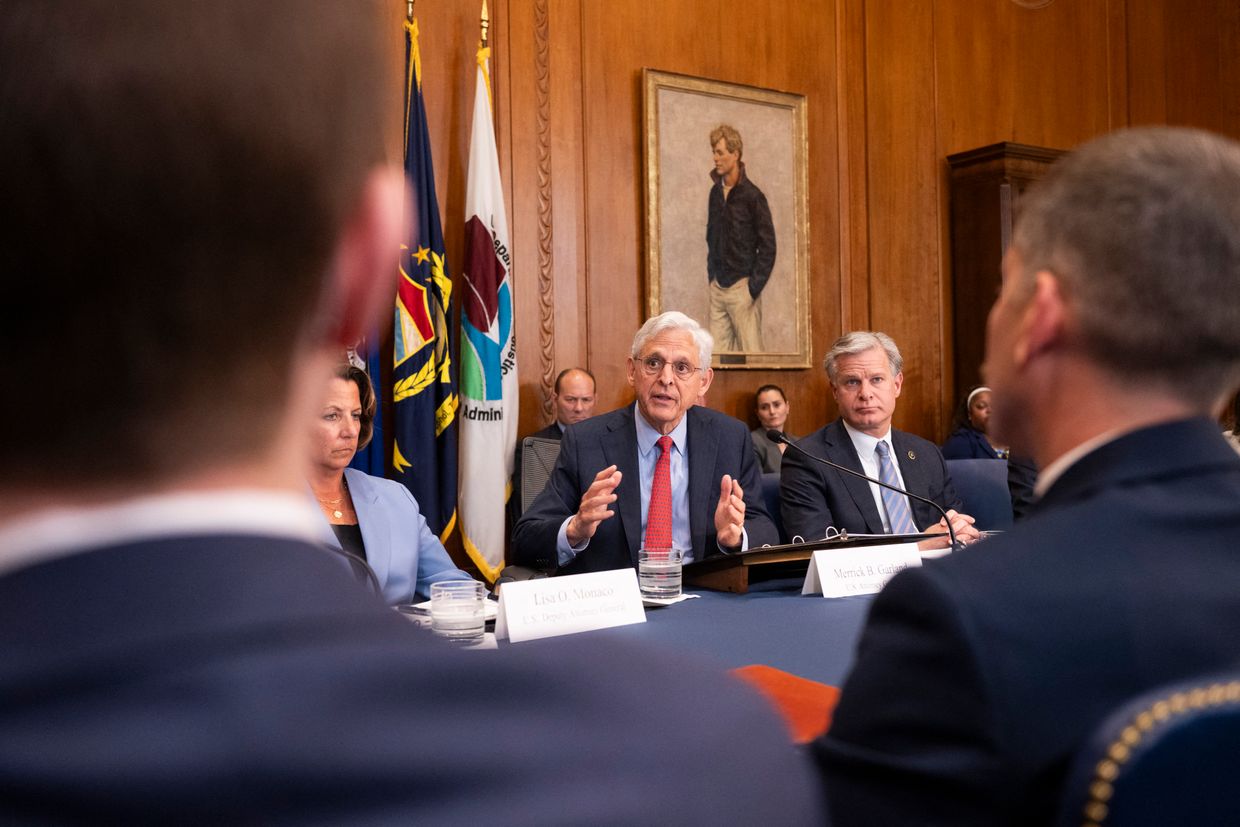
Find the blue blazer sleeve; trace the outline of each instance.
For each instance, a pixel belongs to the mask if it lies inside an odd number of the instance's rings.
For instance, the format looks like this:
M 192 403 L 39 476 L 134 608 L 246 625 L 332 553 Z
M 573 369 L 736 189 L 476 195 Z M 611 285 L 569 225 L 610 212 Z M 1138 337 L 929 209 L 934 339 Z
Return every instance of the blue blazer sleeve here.
M 406 487 L 396 482 L 371 476 L 353 469 L 346 469 L 346 477 L 357 513 L 368 561 L 382 585 L 384 598 L 390 605 L 414 600 L 415 596 L 428 597 L 430 585 L 435 582 L 473 579 L 455 566 L 440 541 L 430 529 L 420 511 L 418 504 Z

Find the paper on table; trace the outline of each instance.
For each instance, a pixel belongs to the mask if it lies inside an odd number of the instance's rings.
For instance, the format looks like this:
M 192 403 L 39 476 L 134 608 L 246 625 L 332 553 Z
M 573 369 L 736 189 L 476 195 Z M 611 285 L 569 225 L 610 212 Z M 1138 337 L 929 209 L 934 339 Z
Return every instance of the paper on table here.
M 688 599 L 699 598 L 697 594 L 682 593 L 678 596 L 673 598 L 657 598 L 643 597 L 642 600 L 644 606 L 656 607 L 661 606 L 670 606 Z

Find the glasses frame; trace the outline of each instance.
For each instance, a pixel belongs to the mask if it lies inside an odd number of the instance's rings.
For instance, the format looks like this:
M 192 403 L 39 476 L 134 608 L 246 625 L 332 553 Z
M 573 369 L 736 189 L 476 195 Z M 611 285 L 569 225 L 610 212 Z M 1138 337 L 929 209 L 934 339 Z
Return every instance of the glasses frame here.
M 691 365 L 686 361 L 679 361 L 671 362 L 658 355 L 648 355 L 637 360 L 644 374 L 648 376 L 655 377 L 662 375 L 665 367 L 671 364 L 673 376 L 682 381 L 686 381 L 692 378 L 695 372 L 705 374 L 706 368 Z M 680 372 L 683 367 L 684 373 Z

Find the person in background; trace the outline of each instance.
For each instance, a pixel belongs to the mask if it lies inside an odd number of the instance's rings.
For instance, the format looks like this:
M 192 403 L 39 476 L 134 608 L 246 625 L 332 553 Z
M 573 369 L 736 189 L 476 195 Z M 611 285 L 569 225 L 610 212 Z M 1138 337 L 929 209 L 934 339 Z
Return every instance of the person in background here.
M 529 436 L 537 438 L 559 441 L 568 426 L 589 418 L 593 413 L 597 399 L 595 378 L 592 372 L 583 367 L 571 367 L 561 371 L 555 379 L 552 400 L 556 418 L 551 424 Z M 507 514 L 510 526 L 514 526 L 521 513 L 521 505 L 523 496 L 522 475 L 523 450 L 522 441 L 518 440 L 515 448 L 511 494 L 508 501 Z
M 420 512 L 418 504 L 404 485 L 347 467 L 356 452 L 371 441 L 376 405 L 374 390 L 366 371 L 346 362 L 338 367 L 327 387 L 324 401 L 310 430 L 310 461 L 307 480 L 331 533 L 324 536 L 325 542 L 364 560 L 376 576 L 385 601 L 390 605 L 428 599 L 430 583 L 472 578 L 456 567 Z
M 568 426 L 587 419 L 593 415 L 597 397 L 595 377 L 588 369 L 581 367 L 573 367 L 562 370 L 556 377 L 552 399 L 556 414 L 556 421 L 532 436 L 544 438 L 559 439 L 563 432 Z
M 984 459 L 1007 458 L 1007 450 L 993 447 L 988 437 L 988 425 L 991 407 L 991 388 L 979 386 L 970 391 L 957 412 L 954 422 L 955 428 L 943 445 L 941 451 L 944 459 Z
M 957 412 L 955 422 L 958 427 L 943 445 L 942 454 L 946 460 L 971 459 L 1005 459 L 1008 465 L 1007 484 L 1012 505 L 1014 521 L 1023 519 L 1032 508 L 1037 472 L 1037 468 L 1032 459 L 1013 454 L 1006 448 L 995 448 L 988 437 L 990 416 L 992 407 L 992 391 L 989 387 L 979 386 L 970 391 Z
M 776 443 L 767 438 L 767 431 L 771 429 L 783 431 L 790 409 L 784 391 L 778 385 L 767 384 L 760 387 L 755 394 L 755 410 L 761 426 L 750 433 L 756 454 L 763 473 L 779 473 L 784 450 L 787 446 L 783 443 Z M 788 438 L 795 440 L 800 438 L 787 433 Z

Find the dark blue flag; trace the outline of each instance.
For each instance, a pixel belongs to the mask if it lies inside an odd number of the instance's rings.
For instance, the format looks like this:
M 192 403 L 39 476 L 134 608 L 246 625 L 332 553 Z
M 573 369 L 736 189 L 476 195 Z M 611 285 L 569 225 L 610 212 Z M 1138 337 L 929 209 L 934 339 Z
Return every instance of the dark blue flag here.
M 431 529 L 446 540 L 456 525 L 457 457 L 457 409 L 459 404 L 451 355 L 454 349 L 450 324 L 451 280 L 447 270 L 421 84 L 421 68 L 416 19 L 406 22 L 406 66 L 407 70 L 405 170 L 414 198 L 406 244 L 402 245 L 394 321 L 393 422 L 393 458 L 392 477 L 404 483 L 414 495 Z

